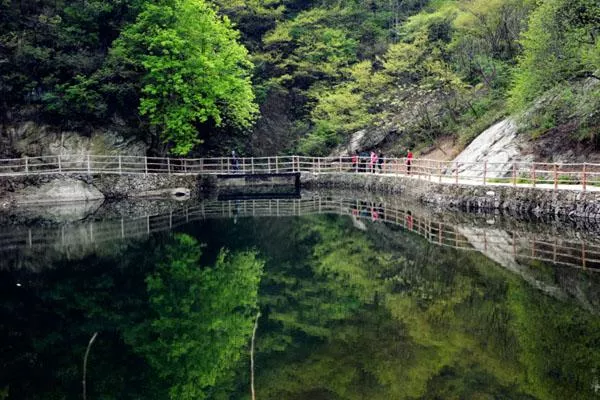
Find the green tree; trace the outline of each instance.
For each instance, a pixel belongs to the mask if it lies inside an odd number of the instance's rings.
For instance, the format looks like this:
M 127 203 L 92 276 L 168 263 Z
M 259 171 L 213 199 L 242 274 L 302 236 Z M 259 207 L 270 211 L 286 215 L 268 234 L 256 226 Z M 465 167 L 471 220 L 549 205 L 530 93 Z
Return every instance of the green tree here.
M 539 7 L 531 14 L 529 21 L 529 28 L 524 34 L 521 42 L 524 49 L 514 76 L 514 84 L 510 92 L 510 99 L 513 109 L 521 109 L 537 96 L 559 83 L 569 79 L 593 75 L 600 67 L 599 59 L 600 37 L 597 30 L 600 25 L 600 6 L 597 1 L 589 0 L 548 0 L 540 3 Z
M 247 50 L 238 43 L 239 34 L 232 26 L 228 18 L 218 16 L 213 8 L 202 0 L 173 0 L 156 3 L 147 3 L 134 24 L 127 27 L 116 42 L 112 54 L 114 62 L 128 65 L 142 73 L 139 113 L 148 118 L 151 128 L 155 130 L 163 142 L 171 144 L 170 153 L 182 155 L 187 154 L 199 142 L 198 131 L 202 124 L 212 123 L 217 126 L 225 124 L 246 130 L 252 123 L 257 111 L 250 79 L 252 65 L 249 60 Z

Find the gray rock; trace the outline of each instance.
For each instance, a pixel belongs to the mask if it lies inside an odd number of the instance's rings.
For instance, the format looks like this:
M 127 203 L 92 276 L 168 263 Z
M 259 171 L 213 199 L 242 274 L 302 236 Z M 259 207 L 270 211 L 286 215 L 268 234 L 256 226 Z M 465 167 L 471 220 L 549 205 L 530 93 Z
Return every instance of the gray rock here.
M 511 118 L 507 118 L 484 131 L 476 138 L 455 158 L 454 162 L 458 164 L 459 175 L 467 177 L 483 177 L 484 171 L 483 163 L 487 161 L 487 170 L 485 170 L 486 177 L 491 178 L 499 178 L 511 175 L 513 162 L 533 162 L 532 156 L 522 156 L 520 150 L 523 139 L 517 135 L 518 129 L 516 122 Z M 448 174 L 453 171 L 447 171 Z
M 88 135 L 83 135 L 79 132 L 69 131 L 59 131 L 49 125 L 40 125 L 31 121 L 7 128 L 7 132 L 14 151 L 22 156 L 35 157 L 60 155 L 64 157 L 64 161 L 69 162 L 72 167 L 84 165 L 87 155 L 113 155 L 144 156 L 146 152 L 146 145 L 141 141 L 131 138 L 126 138 L 115 132 L 108 130 L 97 130 Z M 35 164 L 35 159 L 30 161 Z
M 15 203 L 19 205 L 28 204 L 55 203 L 69 201 L 80 201 L 103 200 L 104 196 L 97 188 L 80 180 L 69 178 L 63 178 L 50 181 L 39 186 L 30 186 L 16 193 L 12 196 Z

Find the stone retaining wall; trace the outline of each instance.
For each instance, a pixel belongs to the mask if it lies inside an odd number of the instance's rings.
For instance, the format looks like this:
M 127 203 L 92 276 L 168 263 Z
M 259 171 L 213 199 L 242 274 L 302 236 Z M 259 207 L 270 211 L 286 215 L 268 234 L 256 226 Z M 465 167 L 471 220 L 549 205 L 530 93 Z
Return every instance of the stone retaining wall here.
M 565 216 L 590 219 L 600 219 L 600 192 L 587 192 L 562 190 L 556 191 L 547 189 L 492 185 L 482 186 L 447 184 L 442 184 L 413 178 L 370 174 L 323 174 L 317 175 L 303 172 L 301 179 L 302 188 L 322 188 L 349 189 L 398 194 L 404 194 L 418 200 L 423 203 L 430 204 L 467 211 L 498 211 L 520 215 L 527 214 Z
M 600 219 L 600 192 L 586 192 L 562 190 L 558 191 L 536 188 L 491 185 L 483 186 L 443 184 L 413 178 L 370 174 L 320 174 L 302 173 L 301 184 L 303 188 L 355 189 L 376 193 L 404 194 L 423 203 L 469 211 L 501 211 L 514 215 L 547 215 L 576 217 L 587 219 Z M 150 174 L 146 175 L 79 175 L 20 177 L 0 178 L 0 206 L 5 208 L 20 204 L 45 203 L 80 200 L 109 199 L 120 199 L 142 197 L 168 196 L 171 189 L 184 188 L 188 190 L 191 198 L 198 198 L 202 191 L 209 192 L 216 187 L 215 177 L 182 176 L 176 175 Z
M 214 180 L 206 177 L 157 174 L 139 175 L 77 175 L 48 175 L 9 177 L 0 177 L 0 208 L 8 208 L 18 205 L 30 204 L 53 203 L 68 201 L 85 201 L 109 199 L 120 199 L 146 197 L 169 197 L 174 189 L 185 189 L 185 193 L 194 198 L 199 197 L 202 190 L 208 190 L 215 185 Z

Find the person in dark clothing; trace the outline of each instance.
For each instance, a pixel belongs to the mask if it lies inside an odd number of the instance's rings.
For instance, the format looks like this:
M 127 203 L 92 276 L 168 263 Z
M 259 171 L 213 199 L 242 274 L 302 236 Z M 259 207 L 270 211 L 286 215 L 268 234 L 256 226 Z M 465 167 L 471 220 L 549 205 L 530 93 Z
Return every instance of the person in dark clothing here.
M 239 171 L 239 160 L 235 152 L 236 151 L 232 151 L 231 164 L 234 172 Z
M 384 171 L 383 170 L 384 160 L 384 154 L 381 152 L 379 152 L 377 160 L 377 166 L 380 172 Z
M 361 152 L 359 156 L 359 171 L 362 172 L 366 172 L 367 170 L 367 165 L 369 157 L 369 153 L 365 152 Z
M 413 160 L 413 154 L 411 150 L 409 149 L 407 153 L 406 162 L 407 170 L 407 174 L 409 174 L 410 176 L 411 171 L 411 167 Z

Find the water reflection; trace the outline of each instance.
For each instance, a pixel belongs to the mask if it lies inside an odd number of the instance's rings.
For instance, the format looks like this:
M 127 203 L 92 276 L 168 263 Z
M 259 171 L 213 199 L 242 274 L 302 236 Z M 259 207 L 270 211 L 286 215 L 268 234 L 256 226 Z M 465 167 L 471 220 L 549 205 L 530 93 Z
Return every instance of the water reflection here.
M 249 342 L 257 309 L 262 312 L 256 337 L 256 391 L 258 399 L 395 399 L 498 398 L 527 399 L 598 398 L 600 358 L 600 321 L 598 317 L 600 277 L 588 255 L 597 240 L 565 229 L 560 239 L 550 228 L 457 215 L 438 215 L 399 199 L 317 196 L 308 199 L 207 202 L 154 215 L 39 227 L 3 228 L 2 245 L 0 276 L 0 343 L 0 398 L 19 399 L 79 398 L 82 357 L 91 334 L 100 332 L 90 356 L 88 398 L 149 399 L 249 399 Z
M 38 226 L 31 227 L 21 226 L 0 227 L 0 254 L 9 253 L 13 250 L 52 247 L 62 248 L 66 251 L 71 247 L 86 245 L 91 246 L 119 239 L 144 238 L 154 233 L 169 231 L 188 223 L 217 218 L 226 218 L 236 221 L 240 218 L 253 217 L 282 217 L 327 214 L 346 215 L 352 218 L 356 227 L 365 230 L 365 222 L 379 222 L 399 226 L 424 238 L 431 243 L 457 249 L 482 252 L 497 262 L 514 270 L 514 262 L 533 260 L 581 269 L 600 270 L 600 238 L 590 235 L 582 237 L 576 233 L 570 236 L 560 233 L 530 230 L 528 224 L 508 229 L 497 228 L 493 225 L 474 226 L 472 220 L 455 215 L 454 221 L 449 222 L 440 214 L 433 214 L 420 207 L 389 199 L 380 201 L 316 196 L 311 198 L 289 199 L 208 201 L 158 214 L 107 220 L 90 220 L 66 225 Z

